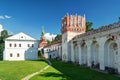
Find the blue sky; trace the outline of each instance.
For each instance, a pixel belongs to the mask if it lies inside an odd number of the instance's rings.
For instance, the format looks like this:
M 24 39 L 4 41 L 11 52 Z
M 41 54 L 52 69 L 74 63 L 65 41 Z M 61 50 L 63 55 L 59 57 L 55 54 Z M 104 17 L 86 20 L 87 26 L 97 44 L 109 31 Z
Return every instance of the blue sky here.
M 87 22 L 88 21 L 94 22 L 92 23 L 94 24 L 93 26 L 94 28 L 98 28 L 100 26 L 110 24 L 118 21 L 118 17 L 120 16 L 120 0 L 0 0 L 0 16 L 3 16 L 4 18 L 5 19 L 0 19 L 0 25 L 1 23 L 4 27 L 4 29 L 9 30 L 9 31 L 14 33 L 15 34 L 21 32 L 23 32 L 37 39 L 40 39 L 41 31 L 43 25 L 46 33 L 57 34 L 61 33 L 61 19 L 66 13 L 73 14 L 86 15 Z M 4 16 L 6 15 L 7 17 Z

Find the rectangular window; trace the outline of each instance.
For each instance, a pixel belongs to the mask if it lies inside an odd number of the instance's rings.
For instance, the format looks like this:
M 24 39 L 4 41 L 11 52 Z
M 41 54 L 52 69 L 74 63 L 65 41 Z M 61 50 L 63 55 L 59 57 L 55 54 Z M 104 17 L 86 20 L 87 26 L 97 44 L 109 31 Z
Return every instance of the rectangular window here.
M 10 57 L 12 57 L 12 53 L 10 53 Z
M 14 48 L 15 47 L 18 45 L 14 44 Z
M 18 58 L 20 56 L 18 52 L 17 55 Z
M 34 44 L 32 44 L 32 47 L 34 47 Z
M 19 47 L 21 47 L 21 44 L 19 44 Z
M 29 43 L 28 46 L 29 47 L 30 47 Z
M 12 44 L 10 42 L 9 47 L 12 47 Z

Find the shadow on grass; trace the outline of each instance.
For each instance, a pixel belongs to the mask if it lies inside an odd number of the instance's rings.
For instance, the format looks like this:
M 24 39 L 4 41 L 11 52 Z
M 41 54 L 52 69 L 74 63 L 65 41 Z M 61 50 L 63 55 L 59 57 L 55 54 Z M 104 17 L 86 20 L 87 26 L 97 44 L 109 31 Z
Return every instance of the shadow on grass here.
M 32 60 L 26 60 L 29 61 L 45 61 L 45 59 L 40 58 L 42 59 Z
M 57 77 L 55 78 L 59 77 L 60 78 L 61 76 L 61 79 L 58 80 L 72 80 L 68 78 L 65 78 L 67 77 L 63 74 L 52 72 L 46 72 L 48 73 L 41 74 L 38 76 L 49 77 Z
M 91 70 L 87 68 L 72 64 L 73 63 L 68 63 L 56 60 L 50 60 L 52 63 L 52 67 L 53 67 L 62 73 L 70 78 L 72 79 L 70 80 L 120 80 L 120 77 L 118 77 L 111 75 L 102 73 L 92 70 Z M 65 79 L 68 80 L 70 79 Z

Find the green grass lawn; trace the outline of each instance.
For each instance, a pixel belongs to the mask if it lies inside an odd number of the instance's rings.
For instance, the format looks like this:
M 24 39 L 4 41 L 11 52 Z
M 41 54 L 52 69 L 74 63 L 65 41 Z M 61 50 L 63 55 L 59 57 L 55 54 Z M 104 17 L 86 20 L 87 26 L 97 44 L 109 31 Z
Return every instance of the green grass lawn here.
M 78 66 L 68 63 L 66 63 L 59 61 L 52 60 L 51 63 L 52 61 L 52 66 L 47 70 L 40 74 L 35 76 L 29 80 L 120 80 L 120 77 L 118 77 L 108 74 L 101 73 L 93 70 L 90 70 L 90 69 Z
M 27 76 L 27 75 L 32 73 L 38 71 L 48 65 L 47 64 L 47 63 L 43 61 L 0 61 L 0 79 L 5 80 L 19 80 L 24 77 Z
M 35 76 L 30 79 L 31 80 L 72 80 L 72 79 L 59 71 L 53 67 L 49 67 L 48 69 L 38 75 Z

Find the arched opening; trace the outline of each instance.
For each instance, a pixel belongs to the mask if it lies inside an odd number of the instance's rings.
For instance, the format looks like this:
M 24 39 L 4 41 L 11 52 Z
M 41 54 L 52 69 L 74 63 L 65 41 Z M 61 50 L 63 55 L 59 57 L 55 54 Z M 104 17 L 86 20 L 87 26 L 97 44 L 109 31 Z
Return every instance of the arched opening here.
M 118 47 L 117 43 L 113 40 L 109 39 L 110 40 L 107 40 L 104 46 L 104 63 L 105 67 L 108 67 L 117 69 L 118 63 Z
M 81 46 L 81 64 L 86 65 L 87 65 L 87 46 L 84 42 Z
M 74 46 L 74 57 L 75 63 L 79 63 L 79 52 L 77 43 L 75 43 Z
M 117 43 L 111 43 L 109 46 L 109 58 L 108 56 L 109 64 L 108 62 L 109 66 L 109 67 L 116 68 L 117 68 L 117 63 L 118 65 L 117 60 L 118 51 L 117 47 Z
M 93 41 L 92 45 L 91 46 L 91 61 L 92 65 L 97 65 L 95 66 L 99 65 L 99 43 L 98 45 L 97 41 Z

